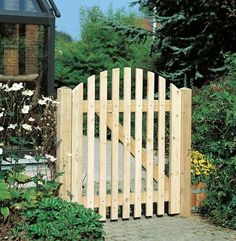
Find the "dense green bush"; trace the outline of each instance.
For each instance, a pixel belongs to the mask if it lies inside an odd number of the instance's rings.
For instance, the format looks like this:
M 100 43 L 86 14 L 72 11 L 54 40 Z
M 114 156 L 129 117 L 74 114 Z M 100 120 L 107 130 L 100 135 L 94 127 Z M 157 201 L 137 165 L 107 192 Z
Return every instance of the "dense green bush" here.
M 226 59 L 227 66 L 230 68 L 229 75 L 214 82 L 198 91 L 193 98 L 193 145 L 194 149 L 199 150 L 203 153 L 212 155 L 215 158 L 228 159 L 236 155 L 236 83 L 235 85 L 236 80 L 235 76 L 236 70 L 236 54 L 232 55 L 228 55 Z
M 198 150 L 213 157 L 213 161 L 214 171 L 212 171 L 206 180 L 207 197 L 203 204 L 202 210 L 203 214 L 207 215 L 214 223 L 227 227 L 236 229 L 236 220 L 235 216 L 236 210 L 236 154 L 236 79 L 236 54 L 228 55 L 226 57 L 226 66 L 229 70 L 228 75 L 214 82 L 198 91 L 193 98 L 193 147 Z
M 207 197 L 203 204 L 202 211 L 205 215 L 209 216 L 212 221 L 217 224 L 227 227 L 231 228 L 236 229 L 236 175 L 235 177 L 236 169 L 236 157 L 226 160 L 218 159 L 215 163 L 216 168 L 215 172 L 211 172 L 210 176 L 207 182 Z
M 35 208 L 27 210 L 24 214 L 23 212 L 24 221 L 19 224 L 13 232 L 15 237 L 22 237 L 27 240 L 40 240 L 44 241 L 48 240 L 52 241 L 57 240 L 61 240 L 65 241 L 70 240 L 76 241 L 77 240 L 81 241 L 94 240 L 103 240 L 104 231 L 103 230 L 103 224 L 99 220 L 100 216 L 91 209 L 87 209 L 80 205 L 79 204 L 65 201 L 59 198 L 46 198 L 39 202 Z

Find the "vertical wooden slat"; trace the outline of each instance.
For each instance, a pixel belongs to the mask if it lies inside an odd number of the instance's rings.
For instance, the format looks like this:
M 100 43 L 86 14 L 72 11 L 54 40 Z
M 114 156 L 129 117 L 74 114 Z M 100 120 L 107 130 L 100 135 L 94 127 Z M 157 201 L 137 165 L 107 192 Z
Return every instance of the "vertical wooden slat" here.
M 192 105 L 192 93 L 191 89 L 186 88 L 182 88 L 181 90 L 180 88 L 181 94 L 181 185 L 181 194 L 180 192 L 181 198 L 180 197 L 181 203 L 181 208 L 180 212 L 182 216 L 190 216 L 191 214 L 191 123 L 192 109 L 191 111 Z
M 143 70 L 141 69 L 136 69 L 136 74 L 135 95 L 136 104 L 135 121 L 135 198 L 134 213 L 134 218 L 141 217 L 141 195 L 142 175 L 142 108 L 143 88 Z
M 130 107 L 131 101 L 131 68 L 124 68 L 124 144 L 123 142 L 124 150 L 124 176 L 123 207 L 123 211 L 122 215 L 123 219 L 128 219 L 130 216 L 130 136 L 131 132 L 130 129 L 131 123 L 130 125 L 131 118 L 131 114 L 130 110 L 131 106 Z
M 88 105 L 87 124 L 87 128 L 88 148 L 88 160 L 87 179 L 87 208 L 93 208 L 94 206 L 94 139 L 95 129 L 94 131 L 95 125 L 95 76 L 92 76 L 88 78 L 88 88 L 87 93 Z
M 57 149 L 58 169 L 62 172 L 65 174 L 58 180 L 63 184 L 60 190 L 60 196 L 64 199 L 69 201 L 71 198 L 71 170 L 71 119 L 72 93 L 71 89 L 65 87 L 61 87 L 63 88 L 58 89 L 57 94 L 58 98 L 57 115 L 57 141 L 59 145 Z
M 99 203 L 99 214 L 102 216 L 101 221 L 105 221 L 106 219 L 106 158 L 106 153 L 107 133 L 107 71 L 105 71 L 100 73 L 100 108 L 99 129 L 99 134 L 100 148 L 99 157 L 100 161 L 99 178 L 99 194 L 100 198 Z
M 147 138 L 146 142 L 147 160 L 147 167 L 146 171 L 147 175 L 147 186 L 146 190 L 147 194 L 146 207 L 146 216 L 150 216 L 149 217 L 153 215 L 153 163 L 153 143 L 154 113 L 154 73 L 148 71 L 147 76 L 147 88 L 148 86 L 147 93 Z
M 170 193 L 169 210 L 169 214 L 176 214 L 180 213 L 180 169 L 181 147 L 181 95 L 180 91 L 177 87 L 172 84 L 170 86 L 170 98 L 171 102 L 170 121 L 170 162 L 169 166 L 170 186 Z
M 164 213 L 164 201 L 165 181 L 165 171 L 164 173 L 165 165 L 165 106 L 166 86 L 166 80 L 163 78 L 159 76 L 158 82 L 159 80 L 158 89 L 159 98 L 158 119 L 158 191 L 157 214 L 159 215 L 163 215 Z
M 111 220 L 117 220 L 118 218 L 118 176 L 119 178 L 118 171 L 118 164 L 119 156 L 118 154 L 119 134 L 119 88 L 120 75 L 120 71 L 118 68 L 112 70 L 112 118 L 113 116 L 112 130 L 112 171 L 111 175 L 112 183 L 111 191 L 112 195 L 111 218 Z
M 72 170 L 71 174 L 72 184 L 72 201 L 78 202 L 81 203 L 82 201 L 82 191 L 83 169 L 83 84 L 79 84 L 72 92 L 72 144 Z

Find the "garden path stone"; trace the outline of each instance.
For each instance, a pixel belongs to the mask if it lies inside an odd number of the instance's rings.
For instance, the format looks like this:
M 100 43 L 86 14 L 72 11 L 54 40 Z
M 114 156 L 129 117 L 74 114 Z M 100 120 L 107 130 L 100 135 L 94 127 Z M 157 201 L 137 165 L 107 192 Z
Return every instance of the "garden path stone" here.
M 135 220 L 131 218 L 130 220 L 126 221 L 119 220 L 117 221 L 108 221 L 104 224 L 104 228 L 106 233 L 106 241 L 127 241 L 125 240 L 134 241 L 227 241 L 236 241 L 236 231 L 219 227 L 209 223 L 206 219 L 195 215 L 189 218 L 184 218 L 179 216 L 175 216 L 171 217 L 167 215 L 162 216 L 164 217 L 159 217 L 147 218 L 143 217 Z

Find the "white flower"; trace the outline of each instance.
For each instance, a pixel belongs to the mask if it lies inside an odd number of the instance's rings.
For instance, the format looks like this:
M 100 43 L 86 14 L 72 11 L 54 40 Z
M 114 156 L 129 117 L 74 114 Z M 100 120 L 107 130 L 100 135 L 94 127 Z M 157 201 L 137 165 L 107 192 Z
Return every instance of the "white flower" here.
M 36 128 L 35 126 L 35 129 L 41 131 L 42 129 L 41 128 L 37 126 Z
M 0 147 L 3 147 L 4 145 L 4 143 L 2 142 L 0 142 Z
M 6 92 L 10 92 L 11 90 L 11 88 L 9 88 L 8 84 L 4 84 L 2 87 L 2 89 Z
M 34 90 L 24 90 L 22 93 L 22 95 L 27 96 L 32 96 L 34 94 Z
M 51 102 L 52 102 L 52 98 L 50 97 L 46 97 L 42 96 L 43 100 L 45 100 Z
M 31 122 L 35 121 L 35 119 L 31 117 L 27 120 L 29 120 Z
M 0 117 L 3 117 L 4 112 L 1 112 L 0 115 Z
M 4 154 L 3 153 L 3 149 L 1 147 L 0 149 L 0 155 Z
M 4 127 L 0 126 L 0 131 L 3 131 L 4 129 Z
M 51 162 L 55 162 L 56 160 L 56 158 L 54 156 L 46 154 L 45 157 L 51 161 Z
M 22 128 L 28 131 L 32 131 L 32 129 L 31 125 L 25 124 L 24 125 L 23 123 Z
M 46 105 L 46 102 L 48 101 L 41 99 L 39 101 L 38 99 L 38 104 L 41 105 Z
M 14 83 L 10 89 L 10 92 L 12 90 L 13 91 L 17 91 L 23 89 L 24 87 L 22 82 L 21 81 L 18 85 L 18 83 Z
M 46 105 L 47 102 L 49 102 L 53 103 L 53 101 L 51 97 L 46 97 L 42 96 L 42 99 L 41 99 L 37 102 L 41 105 Z
M 8 129 L 15 129 L 17 127 L 17 123 L 15 124 L 10 124 L 8 127 Z
M 34 158 L 30 155 L 24 155 L 24 158 L 28 160 Z
M 24 105 L 22 109 L 21 108 L 21 112 L 24 114 L 27 114 L 29 112 L 30 106 L 28 105 Z

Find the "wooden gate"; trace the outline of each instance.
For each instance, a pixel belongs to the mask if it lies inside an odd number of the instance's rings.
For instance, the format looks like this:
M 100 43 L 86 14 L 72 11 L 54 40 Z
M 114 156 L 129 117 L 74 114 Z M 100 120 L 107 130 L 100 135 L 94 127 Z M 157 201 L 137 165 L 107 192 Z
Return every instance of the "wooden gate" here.
M 143 214 L 149 218 L 154 214 L 163 215 L 167 208 L 168 214 L 181 214 L 185 216 L 190 215 L 191 179 L 191 90 L 186 88 L 179 89 L 172 84 L 170 86 L 170 98 L 166 100 L 166 80 L 160 76 L 156 81 L 154 73 L 150 72 L 144 73 L 143 69 L 135 69 L 133 78 L 131 68 L 124 68 L 121 73 L 120 69 L 113 69 L 110 82 L 106 71 L 100 73 L 100 80 L 96 81 L 94 75 L 88 78 L 86 89 L 82 83 L 72 90 L 65 87 L 58 89 L 58 167 L 64 174 L 60 180 L 63 184 L 60 191 L 61 196 L 65 199 L 81 203 L 86 207 L 97 210 L 104 221 L 108 216 L 112 220 L 117 220 L 119 215 L 124 219 L 129 219 L 131 215 L 137 218 Z M 112 85 L 111 98 L 108 86 L 111 81 Z M 95 90 L 95 85 L 99 87 L 99 94 Z M 111 132 L 110 140 L 106 136 Z M 167 119 L 170 124 L 166 127 Z M 158 87 L 158 94 L 154 92 Z M 99 130 L 95 136 L 95 129 Z M 88 133 L 83 134 L 83 130 Z

